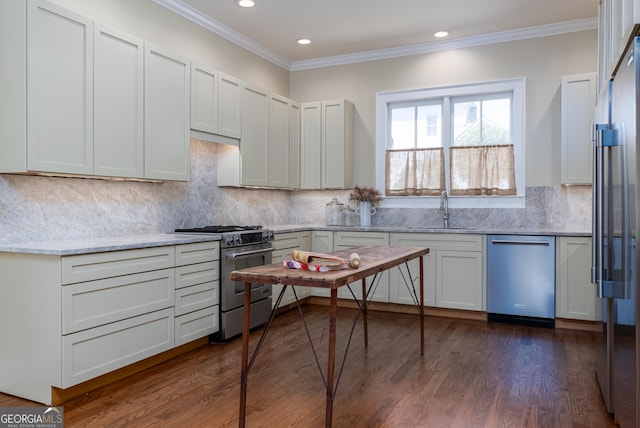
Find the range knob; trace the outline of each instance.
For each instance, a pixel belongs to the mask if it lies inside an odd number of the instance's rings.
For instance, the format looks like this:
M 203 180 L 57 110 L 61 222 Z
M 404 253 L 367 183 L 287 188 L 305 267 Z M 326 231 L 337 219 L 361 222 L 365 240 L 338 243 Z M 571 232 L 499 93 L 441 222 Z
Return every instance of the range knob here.
M 234 235 L 234 244 L 238 246 L 241 245 L 242 245 L 242 239 L 241 235 L 237 234 L 239 235 Z
M 226 242 L 227 246 L 233 246 L 234 244 L 234 236 L 232 235 L 228 235 L 230 236 L 226 236 Z
M 263 231 L 262 234 L 262 241 L 264 242 L 269 241 L 273 239 L 273 232 L 271 231 Z

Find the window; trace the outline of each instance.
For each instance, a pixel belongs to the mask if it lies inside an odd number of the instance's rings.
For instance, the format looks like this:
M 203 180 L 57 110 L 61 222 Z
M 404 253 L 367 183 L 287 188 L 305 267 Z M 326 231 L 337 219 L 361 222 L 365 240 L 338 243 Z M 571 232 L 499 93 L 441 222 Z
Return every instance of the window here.
M 385 191 L 385 206 L 424 206 L 429 204 L 427 196 L 439 196 L 444 190 L 459 200 L 458 207 L 467 206 L 522 206 L 524 194 L 524 79 L 409 91 L 377 93 L 376 186 Z M 499 196 L 499 198 L 484 198 L 480 196 Z

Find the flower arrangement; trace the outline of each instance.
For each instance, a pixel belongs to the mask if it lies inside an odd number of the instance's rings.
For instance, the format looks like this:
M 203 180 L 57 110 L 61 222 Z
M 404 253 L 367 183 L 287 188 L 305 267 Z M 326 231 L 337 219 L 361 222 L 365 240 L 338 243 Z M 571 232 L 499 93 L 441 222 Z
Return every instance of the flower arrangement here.
M 362 202 L 370 202 L 373 208 L 382 198 L 380 192 L 376 189 L 372 187 L 363 186 L 361 187 L 356 185 L 353 189 L 349 197 L 349 201 Z

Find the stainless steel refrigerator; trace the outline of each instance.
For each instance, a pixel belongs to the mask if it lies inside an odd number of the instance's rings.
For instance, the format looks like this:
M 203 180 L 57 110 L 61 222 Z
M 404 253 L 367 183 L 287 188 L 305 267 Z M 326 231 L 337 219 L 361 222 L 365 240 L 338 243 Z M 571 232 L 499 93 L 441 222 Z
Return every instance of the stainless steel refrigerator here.
M 638 180 L 636 167 L 640 153 L 636 148 L 639 122 L 637 105 L 640 100 L 640 38 L 635 37 L 614 78 L 598 100 L 594 133 L 593 233 L 593 258 L 592 281 L 596 286 L 603 305 L 603 332 L 597 335 L 599 356 L 596 373 L 606 407 L 621 427 L 640 427 L 638 396 L 640 389 L 638 365 L 639 361 L 639 337 L 636 333 L 636 316 L 638 309 L 636 267 L 640 265 L 635 252 L 636 232 L 639 231 L 636 205 L 640 200 L 637 187 Z

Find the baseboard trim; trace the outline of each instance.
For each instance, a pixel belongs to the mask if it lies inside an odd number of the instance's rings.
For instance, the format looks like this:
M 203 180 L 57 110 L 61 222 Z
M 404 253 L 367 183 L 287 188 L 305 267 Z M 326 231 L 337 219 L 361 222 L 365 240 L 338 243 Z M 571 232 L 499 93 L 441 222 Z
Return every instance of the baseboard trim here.
M 477 320 L 484 321 L 488 320 L 486 312 L 442 308 L 426 307 L 424 309 L 425 315 L 451 318 Z M 368 306 L 368 310 L 413 314 L 417 314 L 418 310 L 415 306 L 411 305 L 377 302 L 369 302 Z M 330 299 L 326 297 L 321 297 L 313 296 L 306 299 L 306 303 L 329 307 Z M 358 309 L 358 307 L 355 301 L 351 299 L 338 299 L 338 307 Z

